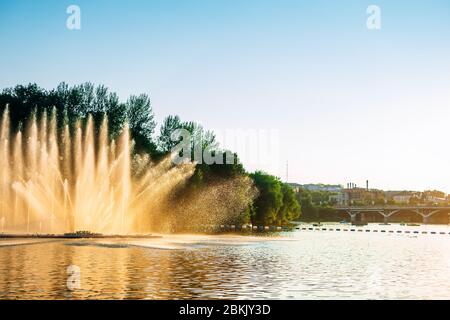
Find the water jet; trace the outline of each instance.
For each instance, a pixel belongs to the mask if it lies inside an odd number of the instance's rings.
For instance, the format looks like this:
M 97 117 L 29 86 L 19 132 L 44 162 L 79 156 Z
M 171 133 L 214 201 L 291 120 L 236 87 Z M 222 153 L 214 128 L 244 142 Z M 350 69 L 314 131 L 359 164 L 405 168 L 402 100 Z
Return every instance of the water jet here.
M 10 125 L 8 108 L 5 108 L 0 125 L 0 231 L 9 233 L 58 235 L 71 234 L 76 235 L 76 230 L 89 230 L 93 234 L 109 234 L 124 235 L 136 232 L 144 233 L 148 232 L 147 227 L 160 202 L 167 197 L 174 188 L 183 183 L 193 174 L 195 165 L 191 163 L 174 166 L 168 157 L 157 163 L 152 162 L 150 156 L 133 154 L 133 146 L 127 124 L 116 139 L 110 139 L 106 117 L 98 127 L 91 116 L 72 124 L 65 123 L 62 128 L 58 128 L 55 110 L 48 115 L 46 111 L 38 118 L 34 113 L 24 127 L 12 132 Z M 77 236 L 89 236 L 86 232 Z

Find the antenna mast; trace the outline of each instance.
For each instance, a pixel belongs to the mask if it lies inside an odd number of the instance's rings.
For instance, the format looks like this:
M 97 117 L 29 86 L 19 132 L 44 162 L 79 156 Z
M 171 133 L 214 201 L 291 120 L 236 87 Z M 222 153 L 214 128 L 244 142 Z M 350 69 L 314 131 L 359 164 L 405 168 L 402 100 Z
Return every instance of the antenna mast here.
M 288 183 L 289 179 L 289 171 L 288 160 L 286 163 L 286 183 Z

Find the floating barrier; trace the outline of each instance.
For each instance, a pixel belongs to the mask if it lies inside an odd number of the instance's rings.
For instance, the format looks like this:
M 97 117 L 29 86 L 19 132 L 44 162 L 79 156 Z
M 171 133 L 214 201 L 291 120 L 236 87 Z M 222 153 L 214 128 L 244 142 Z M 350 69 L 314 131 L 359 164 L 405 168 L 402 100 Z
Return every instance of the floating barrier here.
M 427 234 L 436 235 L 450 235 L 450 232 L 440 231 L 429 231 L 407 230 L 397 230 L 377 229 L 341 228 L 330 227 L 330 228 L 325 227 L 297 226 L 292 227 L 280 226 L 273 226 L 257 225 L 246 224 L 242 225 L 212 225 L 204 226 L 204 229 L 208 230 L 235 231 L 260 231 L 258 232 L 267 231 L 273 232 L 280 231 L 290 231 L 294 229 L 304 231 L 317 231 L 340 232 L 381 233 L 398 234 L 412 234 L 419 235 L 417 234 L 429 235 Z
M 313 231 L 346 232 L 357 232 L 374 233 L 378 233 L 401 234 L 421 234 L 428 235 L 426 234 L 438 235 L 436 234 L 443 235 L 450 234 L 450 232 L 438 231 L 420 231 L 422 232 L 415 230 L 397 230 L 375 229 L 357 229 L 351 228 L 353 229 L 337 228 L 319 228 L 307 227 L 303 227 L 301 228 L 297 228 L 298 230 L 309 231 Z

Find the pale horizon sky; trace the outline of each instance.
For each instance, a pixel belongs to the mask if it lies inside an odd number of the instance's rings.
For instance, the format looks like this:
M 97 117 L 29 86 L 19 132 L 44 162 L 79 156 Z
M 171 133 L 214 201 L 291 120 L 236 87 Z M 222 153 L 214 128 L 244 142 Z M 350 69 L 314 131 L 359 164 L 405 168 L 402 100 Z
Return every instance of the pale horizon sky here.
M 279 134 L 279 152 L 267 155 L 276 165 L 243 163 L 248 170 L 262 169 L 285 179 L 287 160 L 289 164 L 289 181 L 303 184 L 314 182 L 337 184 L 356 183 L 362 187 L 368 179 L 372 188 L 399 190 L 438 189 L 450 193 L 450 149 L 447 144 L 450 115 L 450 4 L 447 0 L 415 1 L 388 1 L 212 0 L 89 1 L 85 0 L 58 1 L 4 0 L 0 2 L 0 36 L 2 43 L 0 54 L 0 89 L 32 82 L 50 90 L 63 80 L 71 85 L 88 81 L 107 86 L 124 100 L 131 94 L 149 93 L 158 123 L 167 115 L 178 114 L 184 120 L 199 121 L 206 129 L 227 130 L 245 129 L 276 130 Z M 81 30 L 67 30 L 66 25 L 66 8 L 73 3 L 81 8 Z M 381 8 L 381 30 L 368 30 L 366 8 L 373 3 Z

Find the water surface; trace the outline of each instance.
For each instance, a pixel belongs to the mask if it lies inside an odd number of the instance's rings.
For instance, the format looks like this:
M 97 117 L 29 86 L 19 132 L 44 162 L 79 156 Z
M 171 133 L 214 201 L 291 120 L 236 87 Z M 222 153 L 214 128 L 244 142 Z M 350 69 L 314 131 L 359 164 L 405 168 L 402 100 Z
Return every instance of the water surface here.
M 298 231 L 270 237 L 220 236 L 164 236 L 158 239 L 82 240 L 52 240 L 44 242 L 17 239 L 11 240 L 0 240 L 0 299 L 7 299 L 241 299 L 450 299 L 450 228 L 443 226 L 404 227 L 371 225 L 362 228 L 363 232 L 309 231 Z M 79 266 L 81 272 L 80 289 L 69 290 L 67 286 L 67 268 L 71 265 Z M 438 234 L 373 233 L 377 229 L 434 231 Z

